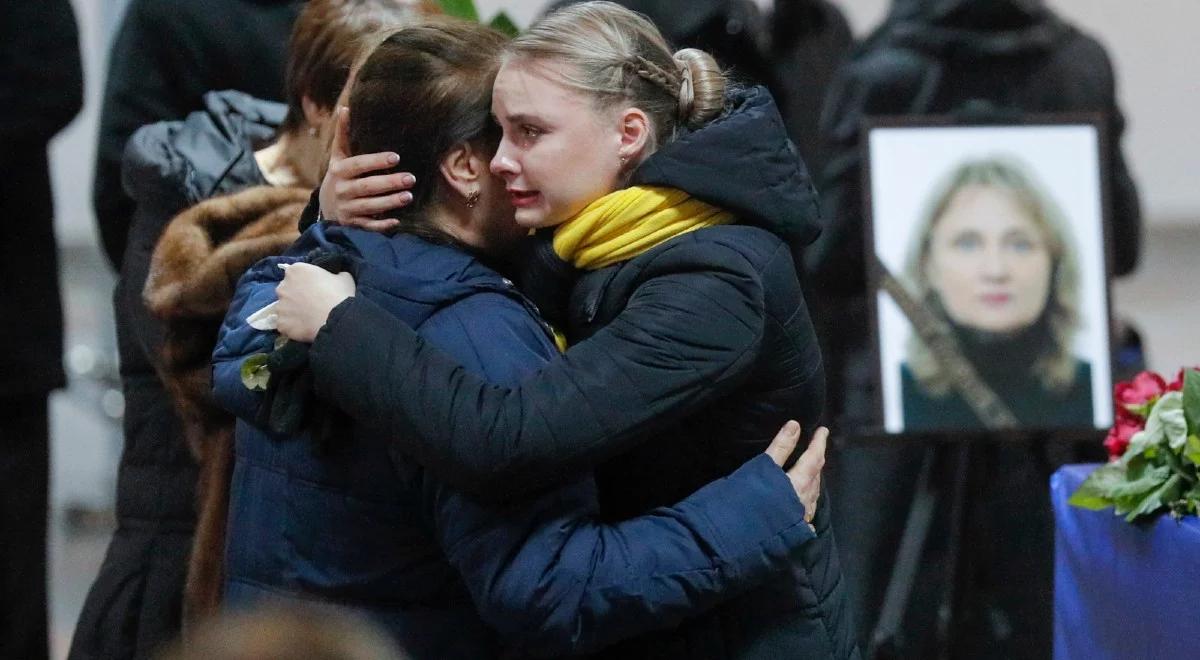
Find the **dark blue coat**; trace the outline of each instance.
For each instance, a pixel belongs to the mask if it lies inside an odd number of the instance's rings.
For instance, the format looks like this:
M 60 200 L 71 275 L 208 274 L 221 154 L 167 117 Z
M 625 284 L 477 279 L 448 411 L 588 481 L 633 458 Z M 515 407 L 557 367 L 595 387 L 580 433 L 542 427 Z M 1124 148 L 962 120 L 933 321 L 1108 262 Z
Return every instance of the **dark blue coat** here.
M 316 388 L 357 419 L 373 419 L 391 429 L 399 444 L 440 476 L 462 487 L 510 494 L 556 479 L 565 470 L 599 468 L 601 513 L 616 521 L 673 501 L 732 470 L 763 449 L 784 420 L 795 417 L 811 432 L 823 408 L 823 370 L 818 346 L 785 239 L 808 243 L 816 236 L 816 196 L 769 94 L 757 87 L 732 96 L 732 110 L 705 127 L 682 136 L 653 155 L 635 172 L 634 183 L 674 186 L 737 214 L 742 224 L 697 230 L 669 241 L 633 259 L 582 275 L 542 270 L 529 284 L 553 316 L 565 322 L 574 344 L 565 356 L 514 388 L 483 381 L 401 323 L 358 299 L 335 307 L 311 350 Z M 833 538 L 823 509 L 816 511 L 818 538 L 798 551 L 795 563 L 770 585 L 688 621 L 670 632 L 647 635 L 609 651 L 610 657 L 807 657 L 853 657 L 857 654 Z M 735 529 L 740 521 L 733 517 L 712 520 L 722 528 Z M 366 343 L 375 347 L 369 355 L 353 349 Z M 540 252 L 536 264 L 554 264 Z
M 562 485 L 498 503 L 474 498 L 445 484 L 395 450 L 391 436 L 358 424 L 326 453 L 319 453 L 307 438 L 277 438 L 239 420 L 229 533 L 227 598 L 234 603 L 273 598 L 329 601 L 366 612 L 386 625 L 415 658 L 484 657 L 495 654 L 497 642 L 521 654 L 556 656 L 592 650 L 641 632 L 669 626 L 784 569 L 791 550 L 813 536 L 802 520 L 803 512 L 783 473 L 764 456 L 673 506 L 615 524 L 599 523 L 596 487 L 589 474 L 559 475 Z M 357 299 L 388 319 L 399 319 L 485 381 L 511 387 L 557 357 L 549 332 L 511 283 L 467 253 L 402 234 L 391 237 L 318 223 L 309 229 L 286 255 L 261 262 L 241 280 L 214 356 L 214 385 L 218 399 L 242 419 L 252 419 L 258 396 L 242 386 L 239 370 L 244 357 L 269 350 L 275 333 L 254 331 L 244 320 L 273 299 L 281 264 L 320 247 L 333 247 L 359 258 Z M 387 361 L 386 343 L 370 339 L 352 349 L 357 355 Z

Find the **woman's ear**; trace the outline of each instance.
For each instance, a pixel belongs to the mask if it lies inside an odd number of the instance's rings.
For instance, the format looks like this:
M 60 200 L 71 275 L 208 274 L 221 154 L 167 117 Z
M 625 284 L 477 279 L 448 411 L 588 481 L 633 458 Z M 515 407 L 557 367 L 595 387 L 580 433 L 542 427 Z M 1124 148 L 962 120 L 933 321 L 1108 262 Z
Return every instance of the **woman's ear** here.
M 622 163 L 637 164 L 652 151 L 653 131 L 649 118 L 643 110 L 635 107 L 630 107 L 621 111 L 618 117 L 618 129 L 620 137 L 620 143 L 618 147 L 618 155 Z
M 449 188 L 465 198 L 477 197 L 482 186 L 481 179 L 489 175 L 488 162 L 478 150 L 469 143 L 463 142 L 452 147 L 441 160 L 439 164 L 439 171 Z

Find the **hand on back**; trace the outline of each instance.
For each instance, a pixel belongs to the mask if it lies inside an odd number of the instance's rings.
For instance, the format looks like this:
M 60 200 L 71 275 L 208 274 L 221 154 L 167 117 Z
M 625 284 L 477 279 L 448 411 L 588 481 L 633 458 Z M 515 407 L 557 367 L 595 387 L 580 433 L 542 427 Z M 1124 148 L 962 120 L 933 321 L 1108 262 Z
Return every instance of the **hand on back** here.
M 825 455 L 829 431 L 824 427 L 818 427 L 807 447 L 794 464 L 786 473 L 805 510 L 805 520 L 811 528 L 820 493 L 821 472 L 825 463 Z M 780 430 L 765 451 L 779 467 L 783 467 L 796 448 L 801 434 L 801 427 L 796 421 L 789 421 Z

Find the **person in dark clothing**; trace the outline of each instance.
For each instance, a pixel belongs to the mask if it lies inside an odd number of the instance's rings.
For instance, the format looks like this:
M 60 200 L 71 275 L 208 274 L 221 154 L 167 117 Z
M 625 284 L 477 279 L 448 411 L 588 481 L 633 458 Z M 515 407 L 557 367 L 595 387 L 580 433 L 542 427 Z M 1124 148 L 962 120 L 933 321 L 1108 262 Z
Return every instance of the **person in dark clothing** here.
M 521 293 L 487 264 L 526 233 L 514 222 L 503 183 L 487 171 L 498 137 L 489 117 L 491 81 L 504 38 L 493 30 L 458 20 L 402 28 L 383 39 L 355 74 L 349 140 L 354 152 L 396 149 L 417 178 L 428 183 L 402 211 L 400 233 L 392 236 L 326 223 L 314 223 L 284 255 L 256 264 L 240 282 L 214 354 L 214 388 L 220 400 L 238 415 L 236 472 L 228 546 L 230 607 L 254 606 L 265 601 L 335 604 L 369 616 L 385 626 L 414 658 L 497 657 L 495 628 L 509 653 L 554 657 L 590 651 L 641 631 L 662 628 L 768 577 L 790 563 L 790 552 L 813 537 L 789 481 L 772 461 L 762 456 L 675 506 L 611 525 L 598 522 L 595 484 L 589 474 L 565 475 L 560 486 L 493 505 L 449 487 L 393 448 L 389 436 L 369 423 L 339 426 L 331 437 L 285 431 L 275 415 L 261 429 L 249 423 L 260 407 L 286 399 L 284 372 L 272 372 L 266 394 L 256 394 L 244 384 L 242 372 L 248 358 L 271 351 L 279 335 L 248 322 L 273 301 L 284 269 L 306 268 L 305 256 L 327 264 L 335 254 L 359 275 L 359 293 L 488 380 L 510 386 L 558 356 L 551 332 Z
M 155 365 L 160 363 L 164 329 L 142 303 L 142 289 L 158 234 L 175 214 L 208 195 L 264 182 L 252 151 L 270 142 L 283 119 L 287 108 L 236 92 L 220 92 L 206 97 L 207 111 L 191 114 L 186 121 L 156 124 L 140 130 L 130 142 L 124 170 L 137 211 L 114 299 L 123 388 L 126 402 L 124 423 L 125 441 L 117 477 L 116 515 L 118 524 L 98 574 L 81 611 L 72 643 L 70 658 L 144 658 L 180 631 L 185 580 L 196 522 L 197 458 L 188 450 L 183 425 Z
M 829 342 L 831 411 L 847 431 L 872 427 L 865 347 L 867 330 L 862 210 L 860 128 L 864 117 L 895 115 L 958 115 L 965 119 L 995 120 L 1025 113 L 1098 112 L 1106 118 L 1109 140 L 1113 273 L 1120 277 L 1136 267 L 1140 242 L 1140 214 L 1137 194 L 1119 146 L 1125 120 L 1116 104 L 1113 70 L 1102 46 L 1040 4 L 1013 0 L 985 2 L 979 0 L 925 1 L 898 2 L 886 22 L 864 42 L 836 80 L 824 113 L 822 133 L 830 154 L 829 166 L 821 173 L 820 186 L 828 228 L 806 253 L 810 289 L 821 291 L 817 314 L 819 328 L 839 330 L 822 334 Z
M 236 89 L 259 99 L 283 101 L 286 44 L 295 19 L 305 3 L 301 0 L 222 0 L 200 3 L 189 0 L 131 0 L 112 43 L 100 123 L 93 191 L 93 202 L 103 249 L 114 268 L 120 272 L 136 204 L 122 186 L 122 159 L 128 139 L 140 127 L 160 121 L 178 120 L 205 107 L 204 95 L 213 90 Z
M 523 283 L 550 320 L 561 319 L 574 343 L 563 358 L 512 387 L 490 385 L 447 358 L 366 297 L 318 294 L 316 305 L 303 299 L 329 285 L 334 277 L 311 268 L 290 268 L 280 289 L 279 329 L 292 339 L 314 342 L 309 355 L 316 392 L 355 418 L 387 428 L 398 445 L 438 476 L 482 496 L 515 495 L 596 465 L 601 516 L 619 521 L 677 500 L 754 455 L 782 418 L 813 420 L 820 414 L 823 395 L 820 357 L 787 246 L 778 235 L 813 237 L 816 197 L 769 95 L 762 87 L 725 93 L 721 72 L 707 53 L 685 49 L 674 56 L 649 21 L 610 2 L 568 6 L 542 19 L 511 44 L 494 86 L 493 111 L 505 133 L 491 169 L 505 180 L 522 227 L 556 227 L 530 264 L 541 267 Z M 665 632 L 643 635 L 603 650 L 601 657 L 858 657 L 852 625 L 847 616 L 832 531 L 825 523 L 826 499 L 821 497 L 814 518 L 818 537 L 801 548 L 792 567 L 772 581 Z
M 1040 3 L 1026 0 L 896 0 L 886 21 L 862 43 L 833 83 L 821 124 L 829 160 L 819 179 L 828 228 L 805 255 L 808 290 L 822 293 L 814 299 L 814 312 L 828 365 L 831 420 L 851 438 L 876 430 L 874 369 L 868 347 L 869 324 L 864 260 L 860 130 L 864 117 L 891 115 L 949 115 L 972 121 L 1002 121 L 1027 113 L 1100 112 L 1107 123 L 1109 212 L 1113 274 L 1126 275 L 1136 267 L 1140 242 L 1140 216 L 1137 193 L 1119 146 L 1125 123 L 1116 102 L 1114 73 L 1103 46 Z M 983 512 L 1023 550 L 995 558 L 986 577 L 991 603 L 1008 602 L 1002 607 L 977 602 L 975 628 L 962 628 L 962 638 L 978 640 L 979 657 L 1043 657 L 1049 653 L 1051 532 L 1046 480 L 1054 464 L 1070 457 L 1051 458 L 1040 449 L 1012 443 L 984 451 L 1009 468 L 987 484 L 990 493 L 1014 494 L 1018 499 Z M 839 443 L 834 453 L 830 484 L 855 606 L 864 634 L 871 630 L 891 566 L 880 557 L 892 557 L 905 518 L 896 512 L 910 501 L 924 448 L 913 443 L 869 446 Z M 935 605 L 918 598 L 911 609 L 929 615 L 909 629 L 913 658 L 926 653 Z
M 768 55 L 776 84 L 771 91 L 780 103 L 787 130 L 812 173 L 821 173 L 824 169 L 826 158 L 820 137 L 819 122 L 829 89 L 836 73 L 849 56 L 854 41 L 847 19 L 836 6 L 824 0 L 775 0 L 773 11 L 768 20 L 770 37 Z
M 0 213 L 10 220 L 0 244 L 0 275 L 5 283 L 4 295 L 0 297 L 0 313 L 6 321 L 0 332 L 0 461 L 0 569 L 0 657 L 37 659 L 48 657 L 46 568 L 49 462 L 48 394 L 66 383 L 62 366 L 63 326 L 58 280 L 58 259 L 53 227 L 54 215 L 47 152 L 48 142 L 77 115 L 83 101 L 83 81 L 76 20 L 67 0 L 32 3 L 9 2 L 0 7 L 0 131 Z
M 117 527 L 98 575 L 83 606 L 72 643 L 70 658 L 143 658 L 180 631 L 184 615 L 201 615 L 219 596 L 221 576 L 210 564 L 221 556 L 224 505 L 221 486 L 205 491 L 204 524 L 197 533 L 198 462 L 219 473 L 221 452 L 231 432 L 232 418 L 210 403 L 207 362 L 224 309 L 188 319 L 184 333 L 154 316 L 143 297 L 155 248 L 168 223 L 184 210 L 210 197 L 257 186 L 316 186 L 324 161 L 328 121 L 362 40 L 385 22 L 411 20 L 413 7 L 399 0 L 313 0 L 297 21 L 288 61 L 293 100 L 287 105 L 261 100 L 237 91 L 212 92 L 204 97 L 206 109 L 179 120 L 142 127 L 129 142 L 124 163 L 126 191 L 135 202 L 134 220 L 114 299 L 125 402 L 125 440 L 117 480 Z M 167 351 L 190 329 L 192 344 L 208 343 L 201 352 L 203 369 L 168 358 Z M 188 397 L 186 370 L 202 378 L 204 397 Z M 295 235 L 293 224 L 285 240 L 257 246 L 259 250 L 284 247 Z M 226 301 L 241 270 L 229 267 L 225 291 Z M 236 233 L 227 226 L 214 237 L 217 247 Z M 222 476 L 214 474 L 206 483 L 224 483 Z M 189 560 L 206 573 L 189 572 Z M 170 305 L 157 305 L 158 313 L 171 312 Z

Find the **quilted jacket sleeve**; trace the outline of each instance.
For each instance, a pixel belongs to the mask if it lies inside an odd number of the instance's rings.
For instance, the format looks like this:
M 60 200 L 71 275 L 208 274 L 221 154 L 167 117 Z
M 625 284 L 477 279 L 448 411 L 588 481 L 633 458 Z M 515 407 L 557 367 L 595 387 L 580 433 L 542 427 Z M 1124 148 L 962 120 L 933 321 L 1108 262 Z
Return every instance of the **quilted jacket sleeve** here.
M 615 319 L 592 337 L 572 347 L 563 357 L 515 387 L 495 386 L 473 375 L 370 301 L 356 297 L 336 307 L 315 341 L 310 356 L 317 392 L 357 419 L 383 426 L 407 453 L 453 485 L 483 494 L 526 492 L 561 478 L 561 474 L 585 470 L 649 437 L 655 429 L 675 421 L 738 385 L 756 359 L 765 327 L 762 281 L 751 263 L 733 247 L 705 244 L 703 258 L 690 252 L 700 248 L 695 241 L 681 241 L 647 264 L 641 284 Z
M 275 289 L 284 276 L 279 264 L 297 262 L 297 256 L 280 256 L 262 260 L 245 273 L 239 281 L 227 313 L 218 334 L 218 339 L 213 356 L 213 392 L 218 403 L 229 412 L 246 421 L 253 420 L 263 393 L 247 389 L 241 381 L 241 365 L 252 355 L 272 352 L 277 332 L 258 330 L 248 325 L 247 320 L 252 314 L 277 300 Z
M 530 655 L 553 657 L 588 652 L 646 631 L 667 628 L 789 567 L 793 550 L 813 537 L 803 519 L 804 511 L 782 470 L 763 454 L 727 477 L 710 484 L 675 506 L 656 509 L 632 519 L 608 525 L 597 520 L 596 490 L 589 472 L 572 475 L 557 487 L 506 503 L 487 502 L 450 487 L 427 472 L 423 480 L 423 498 L 438 538 L 450 562 L 461 573 L 482 617 L 512 646 Z M 555 350 L 528 312 L 500 294 L 481 294 L 441 310 L 419 327 L 419 334 L 446 351 L 465 370 L 500 385 L 514 385 L 554 357 Z

